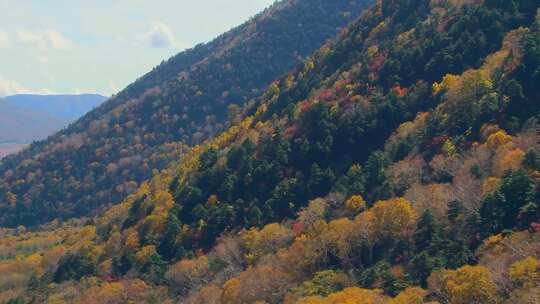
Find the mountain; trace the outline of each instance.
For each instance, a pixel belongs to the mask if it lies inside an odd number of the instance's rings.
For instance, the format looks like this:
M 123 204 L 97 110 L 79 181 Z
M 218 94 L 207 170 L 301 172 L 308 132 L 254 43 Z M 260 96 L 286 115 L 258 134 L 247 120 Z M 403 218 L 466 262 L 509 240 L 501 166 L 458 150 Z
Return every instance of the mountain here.
M 22 95 L 7 96 L 0 100 L 0 158 L 19 151 L 29 144 L 35 141 L 44 139 L 65 127 L 69 124 L 82 116 L 103 102 L 107 97 L 95 94 L 71 95 L 42 95 L 20 94 Z
M 368 2 L 364 0 L 287 0 L 278 2 L 246 23 L 222 35 L 213 41 L 183 52 L 163 63 L 94 110 L 65 129 L 45 140 L 33 144 L 21 153 L 4 158 L 0 163 L 0 225 L 14 226 L 40 224 L 54 219 L 93 214 L 111 203 L 116 203 L 136 189 L 139 183 L 150 177 L 154 170 L 162 169 L 186 150 L 188 145 L 195 145 L 212 136 L 242 115 L 242 108 L 252 98 L 258 95 L 276 78 L 298 64 L 343 27 L 358 16 Z M 16 203 L 9 205 L 10 198 L 16 198 Z
M 15 153 L 22 150 L 23 148 L 27 146 L 27 144 L 11 143 L 0 143 L 0 159 L 10 154 Z
M 12 105 L 8 102 L 4 100 L 0 100 L 0 143 L 29 143 L 35 140 L 43 139 L 57 131 L 66 125 L 66 121 L 43 112 L 29 110 L 27 109 Z
M 540 102 L 540 2 L 523 0 L 468 1 L 382 0 L 375 3 L 341 33 L 298 66 L 271 83 L 263 93 L 248 102 L 241 119 L 216 136 L 188 150 L 174 163 L 151 178 L 125 199 L 94 218 L 51 223 L 29 231 L 24 227 L 0 230 L 0 299 L 14 303 L 370 303 L 425 303 L 531 303 L 538 302 L 540 258 Z M 9 202 L 16 205 L 18 200 L 12 195 Z
M 45 113 L 56 118 L 71 122 L 81 117 L 88 112 L 98 106 L 108 98 L 97 94 L 63 95 L 46 95 L 18 94 L 20 95 L 7 96 L 3 98 L 9 105 L 24 109 L 32 112 Z

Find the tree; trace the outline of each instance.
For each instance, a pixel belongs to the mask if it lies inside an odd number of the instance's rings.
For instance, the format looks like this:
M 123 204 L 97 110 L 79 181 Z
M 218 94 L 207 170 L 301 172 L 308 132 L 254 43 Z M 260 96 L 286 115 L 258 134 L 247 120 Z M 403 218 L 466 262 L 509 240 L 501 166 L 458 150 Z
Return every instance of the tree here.
M 346 274 L 338 271 L 332 270 L 325 270 L 316 273 L 314 277 L 310 280 L 303 283 L 302 286 L 296 289 L 295 293 L 305 297 L 306 296 L 328 296 L 328 295 L 339 291 L 353 284 Z
M 365 201 L 361 195 L 353 195 L 346 201 L 345 206 L 347 210 L 348 211 L 352 214 L 356 214 L 360 212 L 365 210 L 367 205 Z
M 334 293 L 325 298 L 317 296 L 308 297 L 300 299 L 297 303 L 300 304 L 335 304 L 344 303 L 367 304 L 381 304 L 385 302 L 387 298 L 380 289 L 365 289 L 354 287 L 350 287 L 338 292 Z
M 344 264 L 350 263 L 350 256 L 352 244 L 351 239 L 353 235 L 355 227 L 354 222 L 345 217 L 331 221 L 326 225 L 321 220 L 320 225 L 316 230 L 319 235 L 314 237 L 322 250 L 324 252 L 328 254 L 327 258 L 331 261 L 337 258 Z
M 525 171 L 519 170 L 514 172 L 508 172 L 503 177 L 499 189 L 487 196 L 482 204 L 480 211 L 481 220 L 485 233 L 493 234 L 498 233 L 506 229 L 513 229 L 514 227 L 527 228 L 531 221 L 535 219 L 533 215 L 532 219 L 530 214 L 521 218 L 519 217 L 523 207 L 534 202 L 535 188 L 535 184 Z
M 498 131 L 492 134 L 487 138 L 486 143 L 489 149 L 496 150 L 500 147 L 511 142 L 512 142 L 512 136 L 508 135 L 505 131 L 501 130 Z
M 531 288 L 540 285 L 540 260 L 534 257 L 530 256 L 523 259 L 512 264 L 509 269 L 508 273 L 511 280 L 517 287 L 522 288 Z
M 247 217 L 247 224 L 249 224 L 251 226 L 258 226 L 262 224 L 263 213 L 262 212 L 258 206 L 253 206 L 249 211 Z
M 295 178 L 289 178 L 283 180 L 276 185 L 272 192 L 272 198 L 267 201 L 266 203 L 269 208 L 274 214 L 277 218 L 281 218 L 290 217 L 294 215 L 294 211 L 298 208 L 298 203 L 301 199 L 303 192 L 303 185 L 299 179 Z
M 520 169 L 525 158 L 525 152 L 518 148 L 513 148 L 515 149 L 510 149 L 499 151 L 495 160 L 495 165 L 494 163 L 493 170 L 496 175 L 500 176 L 510 170 L 514 171 Z
M 112 271 L 113 275 L 118 276 L 122 276 L 126 274 L 132 267 L 132 262 L 130 258 L 125 254 L 123 254 L 119 257 L 114 257 L 112 261 Z
M 237 276 L 227 281 L 223 286 L 223 293 L 221 298 L 222 304 L 251 303 L 255 303 L 259 301 L 263 303 L 279 303 L 293 282 L 292 277 L 288 273 L 270 266 L 255 266 L 248 269 Z
M 418 281 L 422 287 L 426 287 L 428 277 L 435 271 L 441 269 L 444 265 L 444 263 L 439 257 L 430 255 L 427 251 L 422 251 L 414 256 L 411 262 L 411 273 L 414 279 Z
M 93 260 L 89 254 L 82 253 L 70 253 L 63 257 L 61 259 L 58 267 L 54 273 L 53 278 L 54 282 L 58 283 L 69 280 L 78 280 L 86 276 L 95 275 L 97 268 Z
M 328 203 L 325 199 L 317 198 L 317 199 L 310 201 L 307 207 L 305 207 L 300 211 L 298 215 L 298 219 L 305 227 L 309 227 L 314 223 L 319 220 L 323 220 L 328 210 Z
M 347 190 L 350 195 L 361 195 L 365 193 L 365 188 L 366 178 L 361 166 L 357 164 L 353 164 L 349 169 L 346 175 L 347 181 Z
M 218 153 L 217 149 L 211 148 L 202 153 L 199 160 L 199 169 L 202 170 L 207 170 L 211 168 L 217 161 L 218 157 Z
M 307 187 L 311 197 L 316 197 L 327 194 L 330 190 L 334 179 L 334 175 L 331 169 L 327 168 L 326 170 L 323 170 L 315 163 L 311 166 L 310 177 L 307 183 Z
M 394 298 L 388 301 L 388 304 L 421 304 L 425 303 L 425 298 L 428 294 L 427 291 L 421 288 L 415 287 L 409 287 L 403 291 Z
M 221 302 L 222 291 L 220 287 L 215 285 L 211 284 L 202 288 L 198 291 L 190 296 L 186 301 L 187 304 L 220 304 Z
M 442 235 L 441 227 L 437 220 L 433 215 L 430 210 L 426 210 L 421 216 L 418 221 L 416 230 L 413 237 L 417 251 L 430 250 L 437 250 L 436 246 L 440 246 L 440 242 L 442 241 Z
M 366 180 L 367 188 L 371 188 L 373 187 L 382 185 L 386 180 L 386 169 L 389 165 L 389 161 L 384 153 L 380 151 L 376 151 L 370 155 L 367 161 L 365 166 Z
M 191 290 L 203 285 L 209 282 L 212 274 L 208 257 L 203 255 L 203 256 L 191 260 L 185 259 L 171 266 L 165 275 L 166 279 L 182 294 L 186 294 Z
M 417 215 L 410 202 L 403 198 L 397 198 L 384 201 L 378 201 L 370 210 L 374 215 L 374 224 L 376 233 L 381 238 L 385 238 L 396 239 L 409 237 L 414 230 L 414 226 L 417 219 Z
M 526 168 L 530 170 L 533 170 L 540 171 L 540 153 L 535 150 L 531 150 L 526 153 L 525 158 L 523 163 Z
M 158 283 L 163 281 L 164 276 L 166 269 L 166 263 L 157 252 L 154 245 L 143 246 L 140 251 L 136 253 L 135 258 L 137 269 L 140 273 L 142 273 L 144 278 L 152 282 Z
M 447 217 L 451 224 L 457 224 L 459 221 L 463 221 L 463 217 L 464 207 L 462 202 L 458 200 L 454 200 L 450 202 L 449 202 L 448 206 Z
M 176 215 L 176 210 L 172 209 L 169 213 L 165 228 L 165 232 L 157 248 L 157 252 L 167 261 L 180 258 L 184 254 L 183 249 L 178 243 L 177 239 L 180 234 L 181 230 L 181 223 L 178 219 Z
M 273 253 L 288 244 L 292 239 L 292 234 L 290 230 L 281 225 L 276 223 L 272 223 L 265 226 L 260 230 L 253 228 L 242 235 L 248 254 L 251 256 L 252 261 L 261 257 L 267 254 Z
M 492 278 L 488 269 L 482 266 L 470 266 L 468 265 L 456 270 L 445 270 L 432 274 L 428 280 L 429 291 L 442 301 L 451 304 L 484 304 L 497 303 L 499 299 L 497 287 Z

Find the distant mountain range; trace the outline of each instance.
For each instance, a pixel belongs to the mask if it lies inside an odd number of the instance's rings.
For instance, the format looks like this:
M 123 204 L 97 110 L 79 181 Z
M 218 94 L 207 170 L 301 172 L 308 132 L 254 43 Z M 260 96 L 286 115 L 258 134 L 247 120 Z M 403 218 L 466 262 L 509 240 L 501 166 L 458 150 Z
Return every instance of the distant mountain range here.
M 103 102 L 107 97 L 95 94 L 71 95 L 37 95 L 26 94 L 10 96 L 0 99 L 0 158 L 9 153 L 15 152 L 31 142 L 43 139 L 66 126 Z
M 98 94 L 64 95 L 43 95 L 21 94 L 6 97 L 4 98 L 7 104 L 25 110 L 46 114 L 59 119 L 68 121 L 72 121 L 82 116 L 92 109 L 96 107 L 108 98 Z
M 4 100 L 0 100 L 0 143 L 27 143 L 35 140 L 44 138 L 63 127 L 67 122 L 67 120 L 56 117 L 49 114 L 15 106 Z

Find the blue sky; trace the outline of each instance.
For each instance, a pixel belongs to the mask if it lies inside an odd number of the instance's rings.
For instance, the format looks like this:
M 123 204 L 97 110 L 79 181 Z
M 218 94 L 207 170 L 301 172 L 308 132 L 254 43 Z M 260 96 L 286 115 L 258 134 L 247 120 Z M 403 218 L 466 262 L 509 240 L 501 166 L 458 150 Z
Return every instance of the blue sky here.
M 209 40 L 233 27 L 242 23 L 274 2 L 273 0 L 66 0 L 0 0 L 0 86 L 0 96 L 22 93 L 99 93 L 107 95 L 115 93 L 162 61 L 184 49 Z

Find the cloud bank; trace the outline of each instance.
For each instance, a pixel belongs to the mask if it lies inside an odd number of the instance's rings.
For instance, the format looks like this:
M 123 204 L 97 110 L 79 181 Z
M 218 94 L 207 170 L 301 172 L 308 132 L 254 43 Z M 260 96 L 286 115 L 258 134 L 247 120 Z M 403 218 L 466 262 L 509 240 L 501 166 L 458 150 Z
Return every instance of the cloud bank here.
M 159 22 L 160 23 L 155 23 L 151 31 L 147 33 L 146 37 L 148 42 L 151 47 L 156 48 L 164 48 L 172 46 L 176 43 L 176 40 L 173 32 L 166 24 Z
M 25 93 L 29 91 L 29 90 L 17 82 L 4 79 L 0 74 L 0 97 L 2 97 L 21 93 Z
M 11 46 L 11 43 L 10 38 L 7 32 L 1 29 L 0 30 L 0 49 L 5 48 L 7 48 Z
M 32 46 L 36 47 L 41 50 L 46 50 L 50 49 L 59 50 L 68 50 L 73 48 L 74 44 L 72 41 L 59 32 L 55 30 L 48 29 L 46 30 L 33 31 L 27 30 L 20 30 L 16 31 L 18 40 L 22 43 Z

